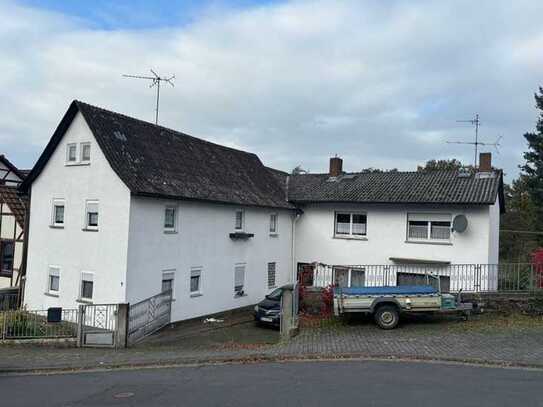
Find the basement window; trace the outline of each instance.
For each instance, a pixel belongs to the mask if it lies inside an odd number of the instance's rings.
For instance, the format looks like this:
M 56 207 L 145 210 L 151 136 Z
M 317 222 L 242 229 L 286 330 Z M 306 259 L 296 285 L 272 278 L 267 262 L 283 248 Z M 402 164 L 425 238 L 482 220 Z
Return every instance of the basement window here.
M 92 300 L 93 296 L 93 284 L 94 286 L 93 278 L 93 274 L 88 272 L 82 272 L 81 275 L 81 285 L 80 298 L 83 300 Z
M 202 275 L 202 270 L 200 267 L 196 267 L 191 269 L 190 276 L 190 293 L 191 297 L 194 297 L 202 295 L 202 279 L 201 281 Z

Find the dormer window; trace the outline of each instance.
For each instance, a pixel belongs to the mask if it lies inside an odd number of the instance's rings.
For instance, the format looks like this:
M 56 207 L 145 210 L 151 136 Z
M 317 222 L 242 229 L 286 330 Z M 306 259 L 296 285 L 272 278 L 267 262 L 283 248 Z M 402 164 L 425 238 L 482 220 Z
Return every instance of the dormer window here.
M 67 145 L 67 149 L 66 158 L 67 163 L 73 164 L 77 162 L 77 144 L 73 143 Z
M 80 147 L 81 156 L 80 160 L 82 163 L 86 163 L 90 162 L 91 148 L 91 144 L 87 142 L 88 143 L 81 143 L 81 149 Z

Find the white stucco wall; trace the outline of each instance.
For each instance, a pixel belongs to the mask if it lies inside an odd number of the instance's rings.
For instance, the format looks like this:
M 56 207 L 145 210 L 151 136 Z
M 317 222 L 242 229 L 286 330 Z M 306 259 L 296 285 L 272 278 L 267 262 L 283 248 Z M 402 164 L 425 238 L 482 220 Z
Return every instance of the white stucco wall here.
M 61 306 L 67 308 L 77 307 L 80 288 L 80 275 L 82 271 L 94 273 L 94 303 L 125 301 L 130 194 L 128 189 L 117 176 L 98 147 L 95 139 L 82 116 L 78 113 L 42 172 L 32 185 L 31 206 L 27 278 L 25 290 L 25 304 L 32 309 L 42 309 L 53 306 Z M 91 142 L 91 163 L 87 165 L 66 166 L 66 143 Z M 86 199 L 99 199 L 99 231 L 83 231 L 85 215 L 85 203 Z M 60 267 L 60 291 L 58 297 L 46 296 L 48 268 L 51 264 Z M 63 229 L 51 228 L 52 210 L 53 199 L 65 199 L 65 224 Z
M 174 294 L 175 301 L 172 308 L 172 321 L 186 319 L 253 304 L 261 300 L 269 291 L 267 285 L 267 262 L 277 262 L 276 287 L 287 283 L 292 274 L 291 242 L 292 216 L 290 211 L 245 207 L 245 231 L 256 235 L 248 240 L 234 241 L 228 235 L 234 231 L 234 217 L 237 206 L 184 201 L 170 201 L 136 197 L 132 197 L 130 215 L 130 233 L 128 257 L 127 300 L 132 303 L 156 294 L 161 291 L 162 271 L 175 269 Z M 234 268 L 236 263 L 246 263 L 245 286 L 246 297 L 234 298 Z M 165 234 L 163 227 L 165 205 L 177 205 L 178 231 L 173 234 Z M 193 267 L 202 267 L 202 296 L 190 297 L 190 272 Z M 278 213 L 278 235 L 273 237 L 269 233 L 269 217 L 271 213 Z
M 488 206 L 468 207 L 397 206 L 389 205 L 343 205 L 322 204 L 303 207 L 304 213 L 297 223 L 296 234 L 296 262 L 308 263 L 316 261 L 332 265 L 383 264 L 393 264 L 389 259 L 390 257 L 446 261 L 459 264 L 468 263 L 492 263 L 495 255 L 489 247 L 491 226 Z M 453 219 L 456 214 L 464 214 L 468 220 L 468 228 L 464 233 L 452 233 L 450 244 L 406 243 L 407 223 L 407 214 L 415 212 L 432 213 L 450 213 Z M 348 240 L 334 237 L 334 211 L 361 211 L 367 213 L 367 240 Z M 498 223 L 493 222 L 492 231 L 499 227 L 499 212 Z

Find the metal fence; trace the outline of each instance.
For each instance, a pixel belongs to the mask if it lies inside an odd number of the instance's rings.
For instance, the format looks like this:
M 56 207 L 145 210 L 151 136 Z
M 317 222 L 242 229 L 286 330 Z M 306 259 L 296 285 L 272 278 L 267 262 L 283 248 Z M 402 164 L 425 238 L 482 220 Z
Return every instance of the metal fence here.
M 388 286 L 422 284 L 432 284 L 437 285 L 437 280 L 429 276 L 439 277 L 439 285 L 443 292 L 522 292 L 539 290 L 543 289 L 543 268 L 529 263 L 485 264 L 452 264 L 448 265 L 434 264 L 376 265 L 328 265 L 315 262 L 311 267 L 311 278 L 303 277 L 301 281 L 310 281 L 315 287 L 326 287 L 330 285 L 351 286 Z
M 13 310 L 0 312 L 0 319 L 1 339 L 36 339 L 59 338 L 73 338 L 77 337 L 78 330 L 79 312 L 77 309 L 63 309 L 61 313 L 61 322 L 48 322 L 47 314 L 48 310 L 34 310 L 30 311 L 24 310 Z
M 128 325 L 128 344 L 132 345 L 170 323 L 171 319 L 172 290 L 171 289 L 144 300 L 135 304 L 130 304 L 129 308 Z
M 80 306 L 80 316 L 81 320 L 79 337 L 81 346 L 95 346 L 114 347 L 116 344 L 116 336 L 118 324 L 118 316 L 119 304 L 89 304 Z

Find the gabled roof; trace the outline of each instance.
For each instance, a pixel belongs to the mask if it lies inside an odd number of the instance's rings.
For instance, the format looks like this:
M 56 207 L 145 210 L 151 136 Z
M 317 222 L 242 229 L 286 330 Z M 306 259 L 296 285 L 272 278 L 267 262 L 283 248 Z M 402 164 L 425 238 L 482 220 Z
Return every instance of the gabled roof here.
M 26 177 L 26 172 L 25 174 L 23 170 L 19 170 L 14 164 L 9 161 L 5 155 L 1 154 L 0 157 L 0 162 L 1 162 L 11 171 L 18 177 L 22 180 Z
M 21 228 L 24 228 L 25 211 L 27 203 L 27 198 L 19 195 L 17 191 L 17 187 L 0 184 L 0 202 L 8 205 L 11 211 L 14 215 L 17 222 Z
M 283 208 L 292 208 L 275 176 L 264 166 L 256 155 L 199 139 L 180 132 L 100 108 L 75 100 L 71 105 L 37 163 L 20 188 L 26 190 L 43 169 L 77 112 L 81 113 L 112 168 L 134 195 L 166 198 L 199 200 L 242 205 Z
M 500 205 L 503 212 L 503 179 L 501 171 L 486 173 L 467 174 L 456 171 L 430 171 L 426 172 L 392 172 L 370 173 L 349 173 L 343 174 L 336 178 L 332 178 L 327 174 L 303 174 L 291 176 L 288 185 L 288 193 L 289 201 L 297 203 L 337 202 L 364 203 L 421 204 L 448 204 L 487 205 L 494 204 L 500 193 Z

